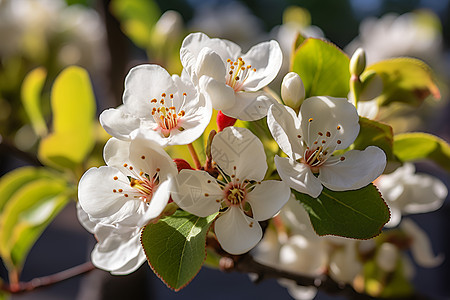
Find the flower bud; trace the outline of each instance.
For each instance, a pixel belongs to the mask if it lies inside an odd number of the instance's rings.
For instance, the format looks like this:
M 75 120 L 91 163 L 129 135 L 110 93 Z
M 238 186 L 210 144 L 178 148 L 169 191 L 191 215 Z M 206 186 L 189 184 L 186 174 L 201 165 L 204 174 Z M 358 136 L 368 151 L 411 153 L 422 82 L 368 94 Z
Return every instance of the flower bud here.
M 182 17 L 177 11 L 169 10 L 162 15 L 155 25 L 155 29 L 158 34 L 167 38 L 168 39 L 178 38 L 181 34 L 183 29 L 183 22 Z
M 298 109 L 305 97 L 305 90 L 304 85 L 299 75 L 295 72 L 291 72 L 286 74 L 282 81 L 281 90 L 281 96 L 285 104 L 286 105 L 294 109 Z
M 176 164 L 178 172 L 179 172 L 184 169 L 193 170 L 193 169 L 189 163 L 185 160 L 180 158 L 176 158 L 172 160 L 176 163 Z
M 216 121 L 218 128 L 218 132 L 222 131 L 224 128 L 235 125 L 236 119 L 228 116 L 222 113 L 222 111 L 219 111 L 217 116 Z
M 350 73 L 351 75 L 355 75 L 359 77 L 364 71 L 366 66 L 366 57 L 364 49 L 360 48 L 358 48 L 354 53 L 351 58 L 349 67 Z

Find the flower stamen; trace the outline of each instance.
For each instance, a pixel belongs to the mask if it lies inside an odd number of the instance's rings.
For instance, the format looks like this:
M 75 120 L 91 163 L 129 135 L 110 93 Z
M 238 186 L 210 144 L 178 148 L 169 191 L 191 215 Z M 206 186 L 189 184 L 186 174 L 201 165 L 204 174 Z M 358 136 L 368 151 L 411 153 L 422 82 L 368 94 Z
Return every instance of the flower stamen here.
M 243 86 L 245 82 L 252 73 L 257 71 L 254 67 L 253 70 L 251 65 L 246 65 L 245 61 L 240 56 L 237 61 L 233 61 L 230 59 L 227 60 L 226 84 L 234 89 L 235 92 L 241 91 Z

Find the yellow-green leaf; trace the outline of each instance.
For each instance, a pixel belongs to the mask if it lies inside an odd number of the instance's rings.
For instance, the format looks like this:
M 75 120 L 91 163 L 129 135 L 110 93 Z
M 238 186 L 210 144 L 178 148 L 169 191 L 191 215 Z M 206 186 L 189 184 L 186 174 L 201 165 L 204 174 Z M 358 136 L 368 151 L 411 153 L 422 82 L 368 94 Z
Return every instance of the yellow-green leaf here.
M 395 58 L 381 61 L 369 66 L 366 71 L 374 71 L 381 76 L 384 85 L 382 95 L 379 97 L 380 105 L 387 105 L 392 102 L 403 102 L 414 106 L 418 106 L 430 95 L 437 99 L 441 97 L 439 89 L 436 84 L 433 73 L 428 65 L 418 59 L 408 58 Z
M 53 116 L 53 133 L 42 140 L 40 145 L 38 154 L 41 161 L 47 165 L 58 168 L 73 168 L 82 163 L 91 150 L 95 143 L 94 132 L 95 100 L 90 80 L 87 71 L 80 67 L 72 66 L 62 71 L 56 79 L 52 88 L 51 99 L 51 104 Z
M 21 89 L 21 96 L 24 107 L 27 114 L 30 119 L 33 129 L 37 135 L 41 136 L 45 136 L 47 133 L 47 128 L 46 124 L 41 108 L 41 94 L 47 75 L 47 71 L 42 67 L 40 67 L 35 69 L 28 73 L 23 82 Z

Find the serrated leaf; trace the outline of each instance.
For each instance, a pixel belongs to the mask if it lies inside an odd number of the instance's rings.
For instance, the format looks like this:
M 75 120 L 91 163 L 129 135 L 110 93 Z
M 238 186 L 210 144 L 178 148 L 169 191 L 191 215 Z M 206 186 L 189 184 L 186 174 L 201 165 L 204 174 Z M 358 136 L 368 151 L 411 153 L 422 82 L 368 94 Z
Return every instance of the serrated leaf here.
M 369 146 L 377 146 L 382 149 L 385 153 L 388 160 L 393 158 L 393 131 L 392 127 L 386 124 L 375 121 L 362 117 L 359 118 L 360 130 L 359 134 L 353 144 L 353 149 L 363 150 Z
M 428 159 L 434 162 L 445 170 L 450 171 L 450 146 L 447 142 L 436 136 L 426 133 L 416 132 L 414 133 L 407 133 L 399 134 L 394 136 L 394 155 L 402 162 L 411 162 Z
M 125 1 L 119 0 L 113 0 L 110 4 L 110 8 L 112 12 L 121 23 L 122 31 L 138 46 L 144 49 L 146 49 L 151 41 L 152 34 L 152 30 L 159 18 L 161 13 L 159 8 L 155 1 L 149 0 L 144 1 L 140 0 L 129 0 Z
M 335 45 L 319 39 L 309 38 L 300 45 L 293 57 L 291 64 L 291 70 L 299 75 L 304 83 L 306 94 L 306 98 L 313 96 L 347 97 L 349 90 L 349 81 L 350 77 L 349 68 L 349 59 L 347 55 Z
M 378 62 L 369 66 L 365 71 L 374 71 L 381 76 L 383 83 L 383 94 L 378 98 L 380 105 L 387 105 L 393 102 L 401 102 L 409 104 L 413 106 L 418 106 L 430 95 L 437 99 L 441 97 L 439 89 L 436 84 L 433 73 L 428 65 L 418 59 L 408 58 L 395 58 Z
M 359 239 L 368 239 L 380 234 L 382 227 L 388 222 L 390 215 L 389 210 L 379 192 L 372 183 L 367 186 L 357 190 L 340 192 L 334 191 L 324 188 L 318 198 L 314 198 L 308 195 L 293 191 L 296 197 L 304 206 L 310 217 L 311 222 L 315 230 L 318 235 L 334 235 Z
M 47 71 L 42 67 L 40 67 L 35 69 L 28 73 L 23 82 L 21 89 L 21 98 L 26 112 L 31 122 L 33 129 L 37 135 L 41 136 L 45 136 L 47 133 L 47 128 L 46 124 L 41 108 L 41 94 L 47 75 Z
M 53 116 L 53 132 L 40 142 L 38 154 L 39 158 L 44 164 L 61 169 L 72 169 L 81 164 L 92 149 L 95 143 L 94 134 L 95 100 L 90 80 L 87 71 L 80 67 L 72 66 L 63 70 L 56 79 L 52 88 L 51 99 L 51 104 Z
M 207 232 L 217 214 L 204 218 L 198 217 L 178 209 L 174 215 L 165 218 L 154 224 L 147 225 L 142 232 L 141 241 L 149 263 L 154 272 L 160 277 L 167 286 L 177 291 L 181 289 L 189 283 L 196 275 L 199 271 L 205 259 L 206 255 L 205 245 Z
M 62 179 L 54 177 L 52 178 L 39 178 L 25 184 L 13 194 L 4 207 L 0 217 L 0 252 L 8 267 L 20 270 L 30 249 L 46 227 L 67 202 L 69 197 L 65 193 L 67 189 L 67 183 Z

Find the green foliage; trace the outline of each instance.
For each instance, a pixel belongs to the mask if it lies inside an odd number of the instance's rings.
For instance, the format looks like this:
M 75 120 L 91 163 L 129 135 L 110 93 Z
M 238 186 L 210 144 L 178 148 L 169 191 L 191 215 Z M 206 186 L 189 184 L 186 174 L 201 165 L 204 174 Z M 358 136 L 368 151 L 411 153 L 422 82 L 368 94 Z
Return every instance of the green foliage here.
M 324 188 L 321 194 L 318 198 L 314 198 L 308 195 L 293 191 L 296 197 L 304 206 L 310 217 L 311 222 L 315 230 L 318 235 L 336 235 L 351 238 L 364 239 L 368 239 L 380 234 L 383 226 L 388 222 L 390 215 L 389 210 L 379 192 L 373 184 L 370 184 L 362 189 L 341 192 L 333 191 Z
M 110 4 L 110 8 L 112 12 L 121 23 L 122 31 L 138 46 L 144 49 L 148 48 L 152 35 L 152 30 L 159 18 L 161 13 L 157 4 L 151 0 L 141 1 L 143 0 L 112 0 Z
M 349 68 L 349 59 L 344 52 L 333 44 L 319 39 L 309 38 L 304 41 L 298 48 L 293 57 L 291 67 L 292 71 L 297 73 L 301 78 L 304 84 L 306 93 L 306 98 L 313 96 L 347 97 L 349 90 L 349 81 L 350 77 Z
M 412 162 L 420 160 L 428 159 L 434 162 L 445 170 L 450 171 L 450 145 L 445 141 L 433 135 L 425 133 L 416 132 L 414 133 L 407 133 L 399 134 L 394 136 L 394 155 L 402 162 Z
M 2 177 L 0 181 L 0 198 L 4 205 L 0 212 L 0 253 L 5 263 L 9 269 L 13 268 L 17 270 L 21 269 L 28 253 L 31 248 L 46 227 L 66 204 L 68 200 L 68 187 L 66 181 L 58 176 L 42 168 L 23 167 L 15 170 Z
M 95 100 L 88 73 L 84 69 L 75 66 L 71 66 L 62 71 L 56 79 L 52 87 L 51 100 L 51 105 L 53 116 L 53 132 L 42 140 L 39 146 L 38 158 L 46 165 L 60 169 L 73 169 L 81 164 L 92 149 L 95 143 L 94 130 L 95 104 Z
M 22 103 L 29 118 L 32 126 L 36 134 L 40 136 L 45 136 L 47 133 L 47 128 L 43 114 L 41 108 L 42 107 L 41 100 L 41 93 L 47 76 L 47 72 L 42 66 L 31 71 L 25 78 L 22 85 L 21 92 Z
M 396 58 L 378 62 L 368 67 L 366 71 L 374 71 L 381 76 L 383 83 L 383 94 L 378 98 L 380 105 L 387 105 L 393 102 L 402 102 L 414 106 L 418 106 L 430 95 L 437 99 L 441 97 L 440 93 L 431 70 L 428 65 L 418 59 L 408 58 Z
M 392 127 L 386 124 L 375 121 L 362 117 L 361 116 L 359 120 L 360 128 L 360 132 L 353 144 L 353 149 L 362 150 L 372 145 L 377 146 L 382 149 L 385 153 L 388 160 L 393 158 L 393 132 Z
M 205 218 L 195 216 L 183 211 L 179 210 L 174 215 L 165 218 L 154 224 L 147 225 L 142 232 L 141 241 L 149 263 L 154 272 L 165 282 L 167 286 L 177 291 L 181 289 L 191 281 L 199 271 L 206 257 L 205 245 L 206 241 L 206 235 L 217 213 Z

